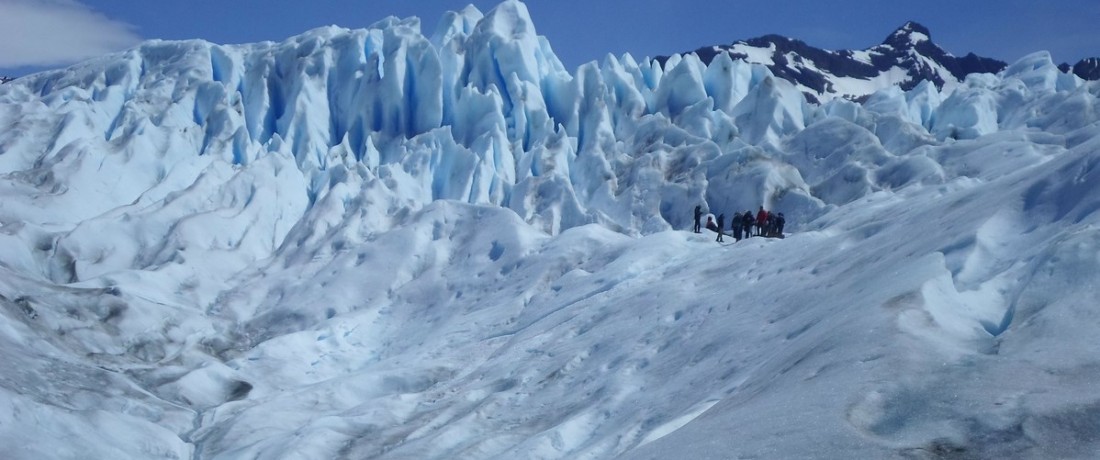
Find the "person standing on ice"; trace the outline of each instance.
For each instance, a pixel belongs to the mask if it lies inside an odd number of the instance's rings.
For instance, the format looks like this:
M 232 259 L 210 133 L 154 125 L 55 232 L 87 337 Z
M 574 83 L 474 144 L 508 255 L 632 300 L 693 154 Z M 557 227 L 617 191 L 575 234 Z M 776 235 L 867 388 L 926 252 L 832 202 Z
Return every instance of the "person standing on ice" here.
M 694 233 L 701 233 L 701 219 L 702 213 L 701 206 L 697 205 L 694 210 Z
M 754 221 L 753 216 L 751 210 L 748 210 L 741 216 L 744 235 L 745 238 L 748 238 L 752 236 L 752 229 Z
M 717 235 L 716 242 L 723 242 L 723 236 L 725 220 L 724 214 L 719 214 L 717 221 Z
M 760 236 L 766 235 L 764 230 L 767 223 L 768 212 L 761 205 L 756 217 L 757 235 Z
M 742 238 L 742 216 L 738 213 L 735 212 L 731 219 L 731 230 L 732 234 L 736 241 L 740 241 Z
M 779 238 L 784 238 L 784 233 L 785 219 L 784 215 L 781 211 L 776 218 L 776 233 Z

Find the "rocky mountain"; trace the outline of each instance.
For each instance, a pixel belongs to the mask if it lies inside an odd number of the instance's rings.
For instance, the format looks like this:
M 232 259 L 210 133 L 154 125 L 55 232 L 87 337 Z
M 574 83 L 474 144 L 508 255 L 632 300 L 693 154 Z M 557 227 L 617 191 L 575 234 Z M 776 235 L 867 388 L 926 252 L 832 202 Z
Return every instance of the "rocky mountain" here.
M 1071 72 L 1081 78 L 1087 80 L 1100 80 L 1100 58 L 1094 58 L 1096 57 L 1083 59 L 1071 67 L 1068 63 L 1064 63 L 1059 66 L 1059 69 L 1067 73 Z
M 930 30 L 911 20 L 889 35 L 881 44 L 862 50 L 846 50 L 832 51 L 814 47 L 799 40 L 776 35 L 767 35 L 726 45 L 703 47 L 693 51 L 703 62 L 708 63 L 720 54 L 727 54 L 736 59 L 767 66 L 773 74 L 794 83 L 812 100 L 822 101 L 840 97 L 859 100 L 882 88 L 897 85 L 906 90 L 914 88 L 922 81 L 930 81 L 940 88 L 957 86 L 969 73 L 997 73 L 1006 67 L 1006 63 L 995 59 L 981 57 L 971 53 L 961 57 L 954 56 L 932 41 Z M 668 57 L 657 57 L 662 63 Z

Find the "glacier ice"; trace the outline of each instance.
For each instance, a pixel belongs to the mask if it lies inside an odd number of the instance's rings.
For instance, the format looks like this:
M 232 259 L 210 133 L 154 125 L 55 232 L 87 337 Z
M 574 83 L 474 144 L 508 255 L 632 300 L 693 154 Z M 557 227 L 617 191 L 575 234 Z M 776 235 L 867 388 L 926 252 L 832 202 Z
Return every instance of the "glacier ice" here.
M 1095 259 L 1100 86 L 1059 71 L 1046 52 L 1025 56 L 999 74 L 973 75 L 957 87 L 887 88 L 860 102 L 836 99 L 818 105 L 764 67 L 720 56 L 706 65 L 694 54 L 659 62 L 622 54 L 566 70 L 519 1 L 508 0 L 485 14 L 473 6 L 445 15 L 428 36 L 417 19 L 388 18 L 365 29 L 321 28 L 278 42 L 220 46 L 202 41 L 148 41 L 132 50 L 0 84 L 0 340 L 13 372 L 0 379 L 0 440 L 8 446 L 35 430 L 59 445 L 30 444 L 14 458 L 73 458 L 79 452 L 102 458 L 409 458 L 604 458 L 726 455 L 728 446 L 703 441 L 735 432 L 743 452 L 777 451 L 779 456 L 903 456 L 964 446 L 980 457 L 1043 450 L 1071 457 L 1096 450 L 1095 433 L 1087 429 L 1100 404 L 1079 389 L 1095 375 L 1095 359 L 1068 344 L 1092 336 Z M 766 208 L 785 212 L 793 236 L 719 247 L 686 233 L 695 204 L 716 215 Z M 947 385 L 981 407 L 969 410 L 938 389 Z M 1034 392 L 1034 382 L 1067 391 L 1063 398 Z M 1056 445 L 1067 436 L 1081 438 L 1075 446 Z

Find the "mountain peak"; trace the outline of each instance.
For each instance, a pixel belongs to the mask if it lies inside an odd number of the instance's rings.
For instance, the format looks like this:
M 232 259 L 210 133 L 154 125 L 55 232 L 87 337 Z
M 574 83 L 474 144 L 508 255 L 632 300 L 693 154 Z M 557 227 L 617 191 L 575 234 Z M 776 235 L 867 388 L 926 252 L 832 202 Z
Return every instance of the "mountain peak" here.
M 921 33 L 925 35 L 930 37 L 930 33 L 929 29 L 921 24 L 914 21 L 907 21 L 903 26 L 898 29 L 899 32 L 903 32 L 901 31 L 912 33 L 912 32 Z
M 884 40 L 883 44 L 892 46 L 896 48 L 903 49 L 913 47 L 925 42 L 931 42 L 931 34 L 928 28 L 914 21 L 908 21 L 896 30 Z
M 927 27 L 914 21 L 907 21 L 888 36 L 883 43 L 863 50 L 832 51 L 814 47 L 799 40 L 772 34 L 750 39 L 736 41 L 729 45 L 701 47 L 694 51 L 705 64 L 718 55 L 726 52 L 732 58 L 767 66 L 773 75 L 787 80 L 802 88 L 809 101 L 818 101 L 841 97 L 859 100 L 882 88 L 898 85 L 903 89 L 911 89 L 923 81 L 931 81 L 938 89 L 951 82 L 962 82 L 970 73 L 995 73 L 1006 68 L 1006 63 L 970 53 L 960 59 L 935 44 Z M 862 84 L 852 85 L 843 81 L 868 82 Z M 665 62 L 666 57 L 657 57 L 658 62 Z

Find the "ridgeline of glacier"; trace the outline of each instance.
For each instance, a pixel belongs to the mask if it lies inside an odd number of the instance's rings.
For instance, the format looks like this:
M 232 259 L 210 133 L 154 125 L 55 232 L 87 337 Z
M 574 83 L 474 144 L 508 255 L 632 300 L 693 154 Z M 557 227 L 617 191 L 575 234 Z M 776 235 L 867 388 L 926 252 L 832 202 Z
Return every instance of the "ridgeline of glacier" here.
M 320 28 L 283 41 L 230 46 L 198 41 L 150 41 L 128 51 L 0 84 L 0 444 L 6 459 L 363 459 L 1094 458 L 1100 449 L 1100 356 L 1096 352 L 1100 304 L 1100 85 L 1058 68 L 1045 51 L 1024 56 L 995 73 L 971 73 L 951 84 L 882 85 L 855 102 L 778 78 L 769 68 L 721 52 L 705 63 L 696 53 L 656 59 L 611 56 L 567 71 L 519 1 L 506 0 L 487 14 L 468 6 L 426 31 L 417 18 L 384 20 L 365 29 Z M 714 233 L 691 233 L 694 206 L 716 215 L 765 208 L 786 214 L 788 236 L 716 243 Z

